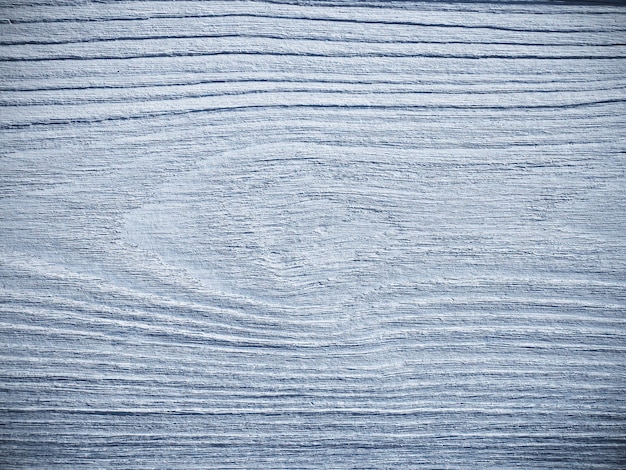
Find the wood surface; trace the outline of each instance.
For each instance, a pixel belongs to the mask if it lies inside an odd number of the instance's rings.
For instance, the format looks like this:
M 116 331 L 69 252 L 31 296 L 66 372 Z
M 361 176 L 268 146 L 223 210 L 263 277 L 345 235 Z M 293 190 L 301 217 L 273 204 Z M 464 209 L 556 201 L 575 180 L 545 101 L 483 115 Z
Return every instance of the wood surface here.
M 0 2 L 0 462 L 1 468 L 625 468 L 626 451 L 626 8 L 618 2 L 168 2 L 46 1 Z

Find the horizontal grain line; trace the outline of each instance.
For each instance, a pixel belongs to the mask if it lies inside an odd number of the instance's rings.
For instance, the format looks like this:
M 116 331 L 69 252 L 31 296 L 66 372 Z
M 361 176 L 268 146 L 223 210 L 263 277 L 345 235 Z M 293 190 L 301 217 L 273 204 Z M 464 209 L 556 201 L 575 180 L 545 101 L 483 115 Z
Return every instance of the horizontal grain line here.
M 519 414 L 520 410 L 505 406 L 501 407 L 492 406 L 481 407 L 457 406 L 421 407 L 416 407 L 400 409 L 386 409 L 337 407 L 324 409 L 318 408 L 309 409 L 301 408 L 232 409 L 227 408 L 217 409 L 176 409 L 162 410 L 151 408 L 114 409 L 72 408 L 46 407 L 1 408 L 0 413 L 26 414 L 33 413 L 62 413 L 66 415 L 138 416 L 214 416 L 237 415 L 263 415 L 269 417 L 290 416 L 294 415 L 305 416 L 340 415 L 359 417 L 384 416 L 423 416 L 428 413 L 438 417 L 444 414 L 453 414 L 466 415 L 471 412 L 483 416 L 514 416 Z M 593 413 L 593 415 L 622 420 L 620 414 L 606 411 Z M 557 412 L 549 410 L 534 410 L 528 410 L 534 414 L 549 416 Z M 623 437 L 620 441 L 626 441 Z
M 52 362 L 35 361 L 32 357 L 10 357 L 6 363 L 12 366 L 0 375 L 2 386 L 26 387 L 39 385 L 43 376 L 64 383 L 80 382 L 87 386 L 92 385 L 122 384 L 135 388 L 151 387 L 166 388 L 184 385 L 208 389 L 219 395 L 225 394 L 243 381 L 250 383 L 249 392 L 260 390 L 267 391 L 266 382 L 273 382 L 273 391 L 298 391 L 303 384 L 314 384 L 317 390 L 331 389 L 345 394 L 377 391 L 382 394 L 414 390 L 414 384 L 418 383 L 424 388 L 433 388 L 449 382 L 451 378 L 462 378 L 467 387 L 475 386 L 480 390 L 486 379 L 496 378 L 505 390 L 517 390 L 521 379 L 531 379 L 536 383 L 551 383 L 571 377 L 573 371 L 580 382 L 577 388 L 590 391 L 607 388 L 607 381 L 619 366 L 616 362 L 595 360 L 589 355 L 587 361 L 567 361 L 576 354 L 554 354 L 554 350 L 546 348 L 543 355 L 532 361 L 526 361 L 522 350 L 512 356 L 509 349 L 494 349 L 488 351 L 484 349 L 463 351 L 463 358 L 477 356 L 486 358 L 483 363 L 468 362 L 455 355 L 447 361 L 433 361 L 399 364 L 394 362 L 378 363 L 376 368 L 367 367 L 331 372 L 302 368 L 296 363 L 290 366 L 282 365 L 281 374 L 274 374 L 271 366 L 277 355 L 259 355 L 240 357 L 240 361 L 223 362 L 224 355 L 219 357 L 220 363 L 210 368 L 200 359 L 193 362 L 172 359 L 170 363 L 139 360 L 121 363 L 113 353 L 107 361 L 79 362 L 70 360 L 62 365 Z M 202 375 L 193 374 L 201 367 L 223 380 L 208 384 Z M 57 348 L 54 353 L 71 357 L 85 349 Z M 542 369 L 548 355 L 553 359 L 558 357 L 560 365 Z M 86 377 L 79 371 L 93 369 L 98 368 L 98 375 Z M 251 359 L 261 361 L 258 369 L 249 370 Z M 419 351 L 442 352 L 434 347 Z M 489 361 L 494 356 L 502 359 Z
M 396 79 L 340 79 L 308 78 L 300 77 L 298 78 L 285 78 L 281 79 L 269 78 L 252 79 L 247 78 L 193 80 L 183 81 L 140 84 L 108 85 L 60 86 L 53 85 L 34 87 L 0 86 L 0 91 L 9 92 L 71 91 L 82 90 L 111 90 L 122 89 L 126 90 L 167 87 L 177 87 L 218 84 L 247 83 L 306 83 L 329 84 L 370 85 L 447 85 L 460 87 L 470 85 L 501 85 L 503 80 L 495 80 L 487 79 L 479 81 L 465 82 L 444 80 Z M 536 86 L 543 84 L 554 85 L 554 80 L 527 80 L 510 78 L 505 83 L 523 84 Z M 587 80 L 562 80 L 561 83 L 571 83 L 588 85 L 595 83 L 601 84 L 616 81 L 611 79 L 593 79 Z M 607 88 L 597 88 L 600 89 L 616 89 L 622 86 L 620 81 L 620 85 Z
M 221 107 L 158 112 L 127 116 L 116 116 L 90 119 L 84 118 L 35 121 L 27 123 L 5 124 L 0 124 L 0 129 L 21 129 L 38 126 L 51 126 L 81 124 L 92 124 L 104 122 L 125 121 L 203 113 L 251 111 L 255 110 L 284 109 L 334 109 L 357 110 L 368 110 L 372 109 L 385 110 L 449 109 L 454 110 L 493 110 L 497 111 L 531 109 L 571 109 L 610 104 L 625 103 L 626 99 L 609 99 L 575 103 L 564 105 L 527 105 L 523 106 L 457 105 L 436 105 L 431 106 L 415 105 L 343 105 L 299 104 L 277 105 L 257 105 L 226 107 Z
M 342 53 L 288 52 L 254 51 L 226 51 L 222 50 L 214 52 L 176 52 L 166 53 L 158 52 L 138 55 L 134 54 L 111 56 L 106 55 L 89 57 L 77 55 L 71 55 L 51 57 L 12 57 L 8 56 L 0 57 L 0 62 L 14 63 L 19 62 L 40 62 L 73 61 L 116 60 L 150 59 L 157 58 L 207 57 L 226 56 L 295 57 L 336 58 L 414 58 L 437 59 L 481 60 L 487 59 L 508 60 L 617 60 L 626 59 L 626 55 L 612 55 L 608 56 L 600 55 L 557 55 L 556 56 L 532 54 L 460 54 L 426 53 L 415 54 L 409 53 L 361 53 L 355 52 L 351 54 Z
M 386 44 L 409 44 L 413 45 L 424 44 L 455 45 L 467 45 L 482 46 L 487 45 L 508 46 L 537 47 L 612 47 L 625 46 L 626 43 L 611 43 L 607 44 L 572 42 L 568 43 L 526 42 L 500 41 L 459 41 L 415 40 L 393 40 L 354 39 L 344 38 L 340 39 L 309 36 L 298 36 L 263 34 L 233 34 L 200 34 L 178 35 L 124 36 L 105 38 L 99 38 L 49 41 L 37 40 L 7 41 L 0 41 L 0 46 L 51 45 L 62 45 L 119 42 L 192 39 L 223 39 L 230 38 L 253 39 L 269 39 L 295 41 L 327 42 L 332 43 Z
M 602 91 L 622 90 L 626 87 L 619 87 L 597 88 L 590 90 L 570 90 L 566 89 L 560 90 L 503 90 L 487 91 L 483 90 L 469 91 L 450 90 L 446 91 L 432 91 L 422 90 L 418 91 L 402 90 L 393 90 L 357 91 L 346 89 L 324 89 L 298 88 L 285 90 L 277 89 L 257 89 L 216 93 L 192 93 L 153 97 L 153 98 L 141 96 L 137 97 L 103 98 L 93 98 L 81 100 L 64 98 L 32 100 L 24 103 L 18 103 L 4 102 L 0 96 L 0 107 L 23 107 L 67 104 L 88 105 L 102 103 L 148 103 L 166 101 L 177 101 L 185 99 L 212 98 L 258 95 L 283 95 L 307 93 L 318 94 L 336 94 L 354 96 L 372 96 L 397 95 L 418 96 L 422 95 L 461 96 L 489 95 L 493 96 L 508 95 L 541 94 L 586 93 Z M 135 87 L 128 87 L 129 90 Z
M 59 23 L 64 23 L 119 22 L 146 21 L 156 19 L 190 19 L 243 18 L 261 18 L 273 20 L 285 20 L 315 22 L 399 26 L 412 26 L 428 28 L 439 28 L 480 30 L 558 34 L 594 33 L 609 32 L 625 32 L 626 28 L 608 28 L 604 29 L 586 28 L 564 29 L 527 28 L 507 26 L 487 25 L 475 25 L 434 23 L 414 21 L 377 20 L 367 19 L 335 18 L 326 18 L 306 16 L 282 15 L 273 15 L 253 13 L 226 13 L 222 14 L 182 15 L 161 15 L 125 17 L 91 18 L 55 18 L 28 20 L 17 18 L 10 18 L 9 21 L 14 24 Z
M 49 338 L 58 341 L 75 341 L 71 338 L 86 338 L 141 345 L 197 346 L 205 349 L 244 353 L 253 351 L 274 356 L 293 356 L 299 353 L 311 357 L 324 357 L 331 352 L 336 356 L 365 358 L 403 350 L 402 344 L 412 345 L 415 339 L 421 340 L 419 350 L 432 349 L 444 353 L 454 351 L 463 353 L 476 347 L 491 343 L 515 348 L 519 351 L 564 350 L 604 353 L 625 353 L 626 349 L 618 342 L 624 335 L 606 335 L 606 328 L 600 328 L 598 333 L 592 335 L 585 331 L 575 334 L 566 334 L 557 330 L 548 332 L 539 337 L 528 334 L 522 336 L 518 333 L 485 335 L 489 332 L 484 328 L 478 332 L 471 328 L 444 328 L 416 332 L 412 329 L 413 335 L 381 339 L 374 333 L 358 336 L 352 335 L 348 340 L 326 339 L 322 342 L 311 339 L 302 340 L 297 338 L 279 340 L 270 338 L 233 337 L 207 332 L 198 332 L 157 325 L 118 325 L 117 330 L 96 330 L 85 325 L 61 325 L 53 328 L 48 326 L 15 322 L 10 324 L 0 324 L 0 330 L 5 338 L 27 334 L 31 337 Z M 581 337 L 591 340 L 610 340 L 619 345 L 613 346 L 597 342 L 581 342 Z M 454 347 L 449 345 L 450 337 L 455 339 Z M 536 328 L 527 333 L 536 332 Z

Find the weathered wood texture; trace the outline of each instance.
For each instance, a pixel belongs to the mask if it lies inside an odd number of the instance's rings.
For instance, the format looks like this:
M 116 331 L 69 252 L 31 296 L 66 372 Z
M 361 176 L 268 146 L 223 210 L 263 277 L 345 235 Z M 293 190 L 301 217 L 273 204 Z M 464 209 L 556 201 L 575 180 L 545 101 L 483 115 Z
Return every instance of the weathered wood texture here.
M 0 296 L 1 302 L 0 460 L 2 467 L 221 468 L 621 468 L 626 454 L 626 7 L 596 3 L 450 3 L 110 2 L 43 2 L 2 5 L 0 17 Z

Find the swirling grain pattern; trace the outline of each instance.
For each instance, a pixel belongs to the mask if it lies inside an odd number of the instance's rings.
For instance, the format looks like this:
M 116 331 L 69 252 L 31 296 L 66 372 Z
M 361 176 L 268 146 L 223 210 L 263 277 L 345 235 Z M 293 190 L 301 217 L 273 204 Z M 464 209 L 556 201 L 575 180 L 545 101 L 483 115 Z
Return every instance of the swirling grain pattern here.
M 555 2 L 145 1 L 1 2 L 0 25 L 0 462 L 3 468 L 624 468 L 626 458 L 626 7 L 611 2 Z

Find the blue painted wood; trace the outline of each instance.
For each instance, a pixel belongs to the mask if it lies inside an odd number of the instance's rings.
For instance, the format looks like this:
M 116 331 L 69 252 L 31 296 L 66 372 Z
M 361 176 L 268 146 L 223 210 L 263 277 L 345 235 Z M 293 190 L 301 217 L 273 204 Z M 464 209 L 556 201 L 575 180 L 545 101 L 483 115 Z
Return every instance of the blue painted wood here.
M 626 458 L 626 212 L 626 9 L 606 3 L 342 2 L 63 2 L 4 3 L 0 12 L 0 460 L 3 468 L 620 468 Z

